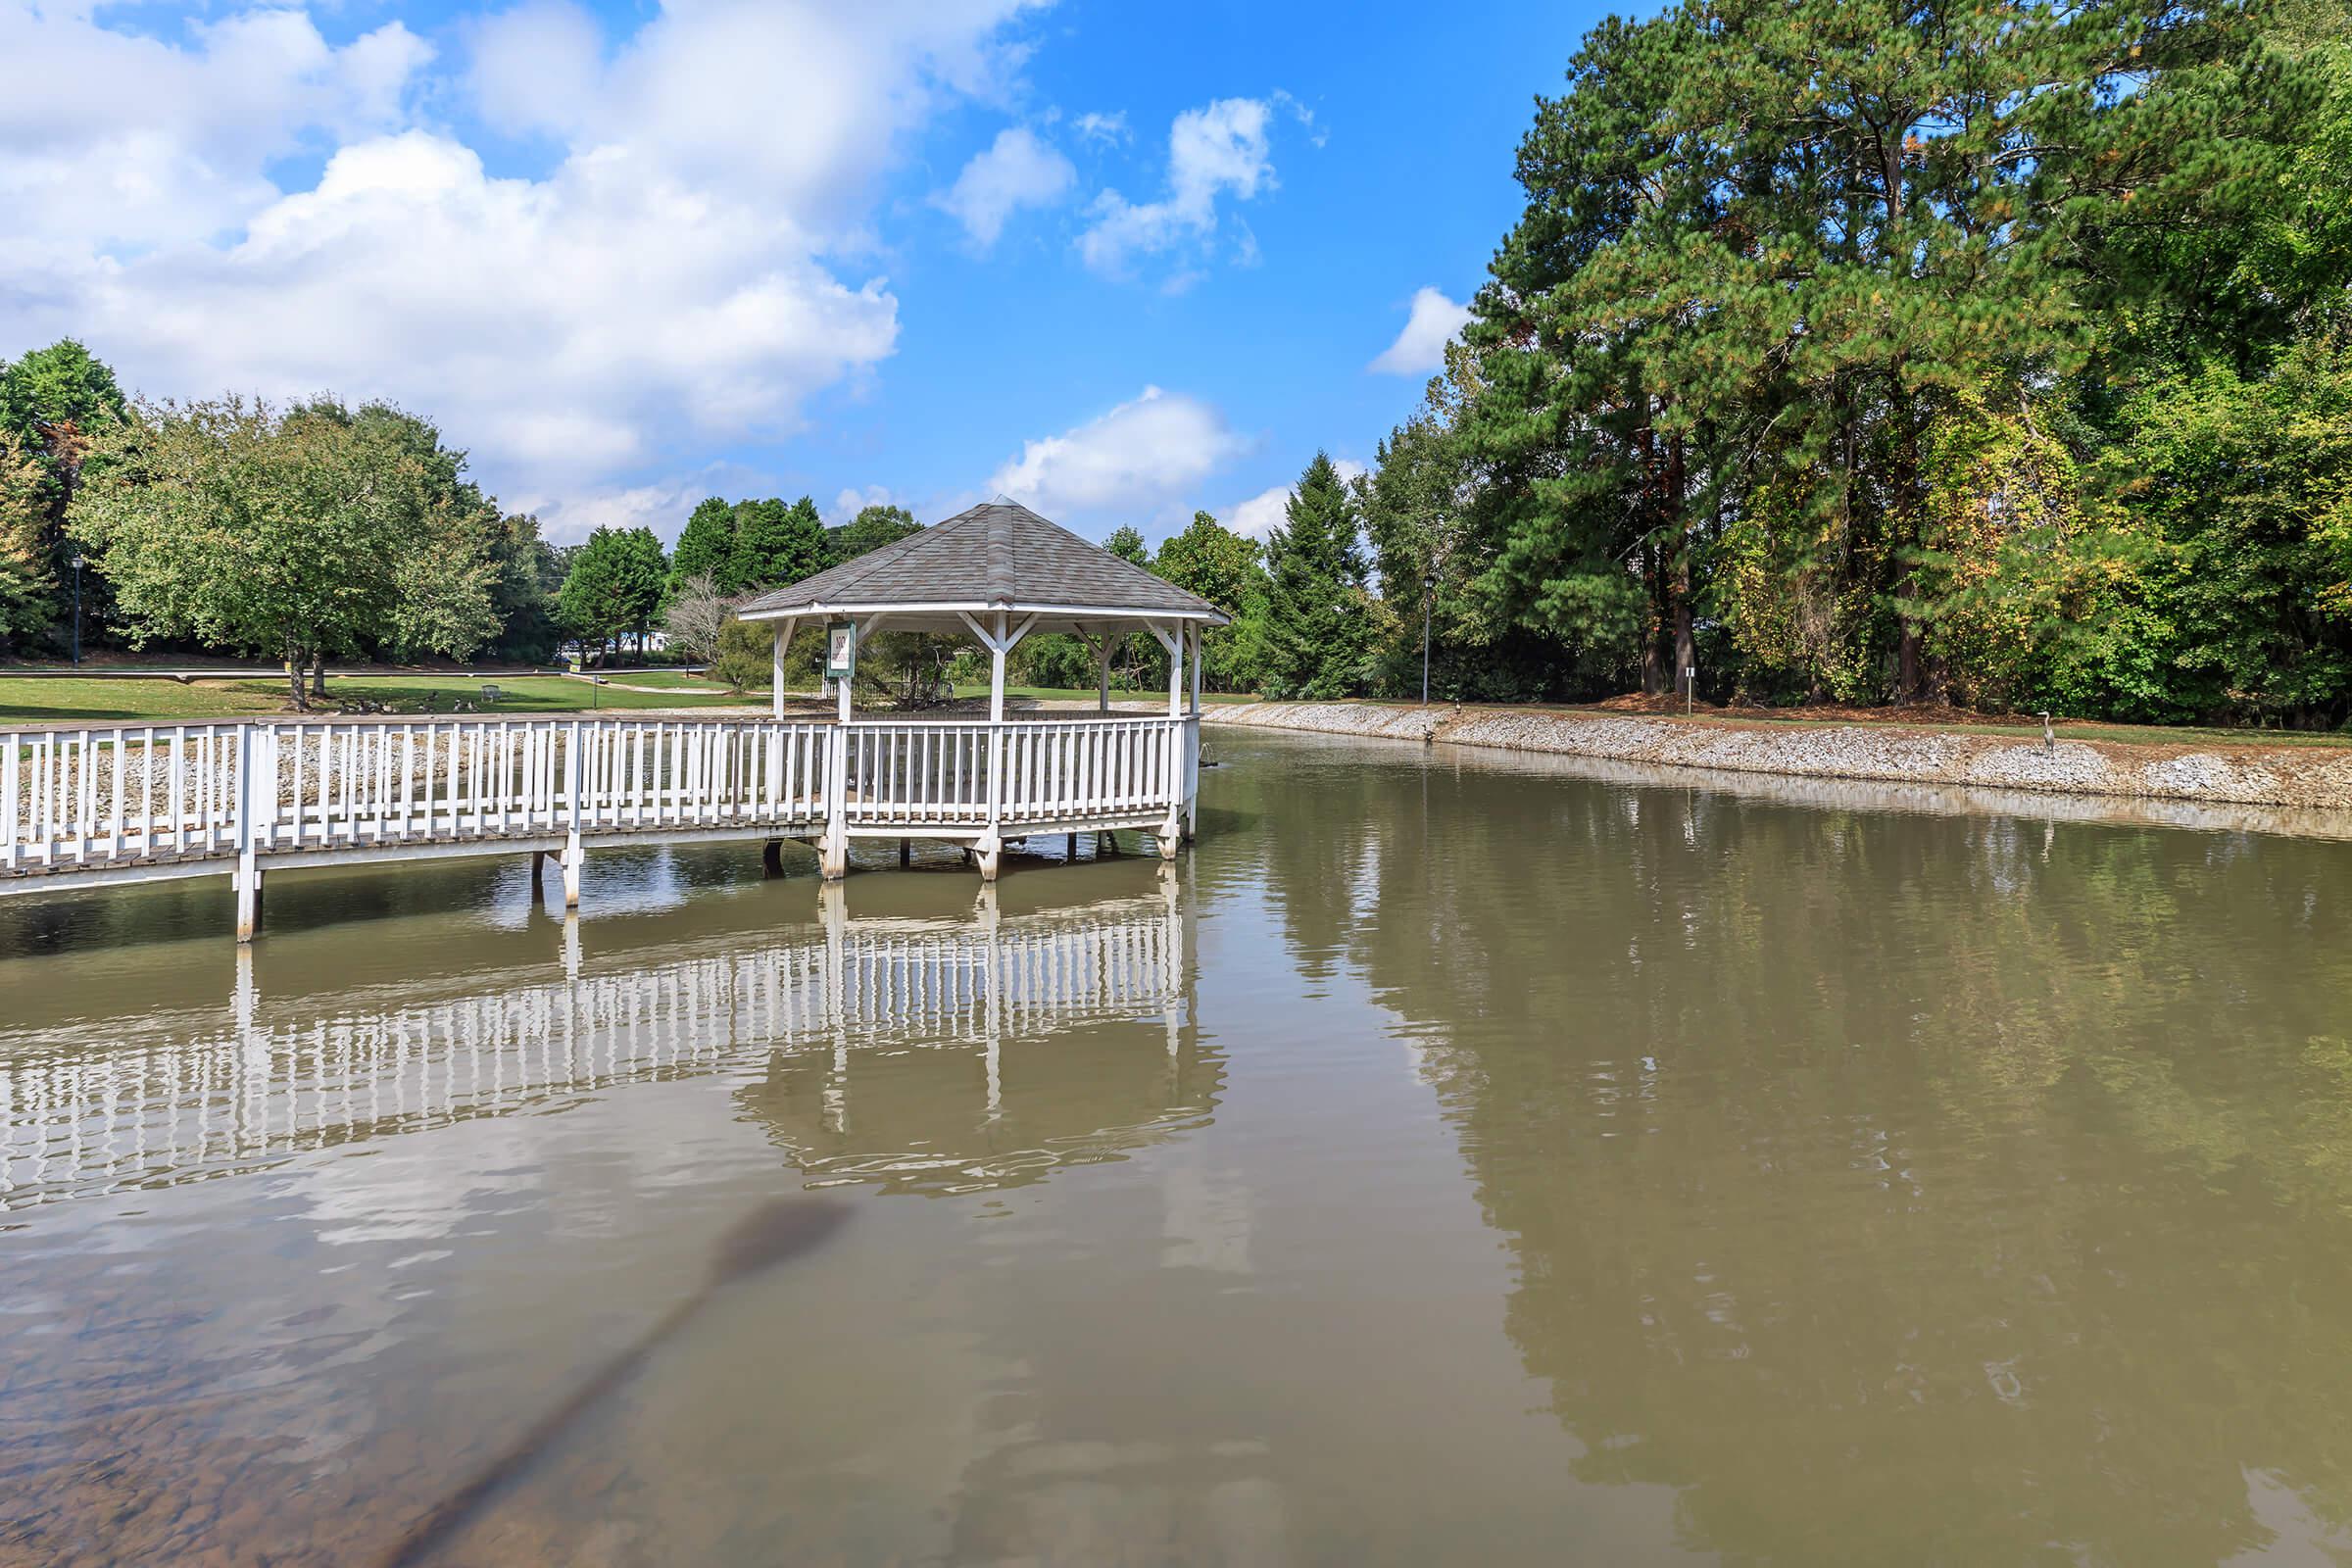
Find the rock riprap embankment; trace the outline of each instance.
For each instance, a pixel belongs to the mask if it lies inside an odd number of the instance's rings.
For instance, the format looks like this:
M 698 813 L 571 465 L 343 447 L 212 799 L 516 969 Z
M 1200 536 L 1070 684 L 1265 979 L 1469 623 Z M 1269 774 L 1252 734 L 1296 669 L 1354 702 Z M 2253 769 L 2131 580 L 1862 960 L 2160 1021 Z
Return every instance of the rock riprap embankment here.
M 1570 711 L 1341 703 L 1259 703 L 1213 706 L 1204 714 L 1211 723 L 1464 745 L 1642 763 L 1805 777 L 1938 784 L 2117 797 L 2352 810 L 2352 749 L 2312 746 L 2122 744 L 2065 739 L 2046 749 L 2040 740 L 1872 723 L 1838 725 L 1691 720 Z

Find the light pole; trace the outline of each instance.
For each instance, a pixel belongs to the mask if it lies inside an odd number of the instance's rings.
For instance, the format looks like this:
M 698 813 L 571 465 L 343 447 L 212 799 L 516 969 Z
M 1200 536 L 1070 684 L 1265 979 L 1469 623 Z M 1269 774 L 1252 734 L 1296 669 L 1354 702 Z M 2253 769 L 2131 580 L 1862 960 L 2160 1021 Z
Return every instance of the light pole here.
M 73 663 L 76 668 L 80 662 L 80 637 L 81 604 L 80 575 L 84 563 L 84 557 L 77 552 L 71 559 L 70 564 L 73 569 L 74 602 L 73 636 Z
M 1428 706 L 1430 694 L 1430 640 L 1431 620 L 1437 577 L 1433 569 L 1424 572 L 1422 584 L 1424 591 L 1424 626 L 1422 687 L 1421 701 L 1423 706 Z

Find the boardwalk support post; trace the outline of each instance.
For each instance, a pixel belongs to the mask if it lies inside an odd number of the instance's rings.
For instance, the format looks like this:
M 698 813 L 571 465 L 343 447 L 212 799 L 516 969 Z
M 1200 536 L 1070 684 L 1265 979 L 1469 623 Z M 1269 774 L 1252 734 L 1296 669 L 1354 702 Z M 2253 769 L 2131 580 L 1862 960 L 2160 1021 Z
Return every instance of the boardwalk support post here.
M 847 807 L 850 731 L 847 719 L 848 699 L 842 698 L 843 719 L 828 734 L 826 767 L 827 826 L 819 847 L 821 880 L 828 882 L 840 881 L 848 869 Z M 846 695 L 848 684 L 846 676 L 841 684 Z
M 1179 740 L 1184 755 L 1184 840 L 1189 843 L 1197 838 L 1200 753 L 1204 628 L 1197 624 L 1187 628 L 1190 647 L 1190 696 L 1188 716 Z
M 1156 832 L 1160 856 L 1165 861 L 1176 858 L 1183 832 L 1184 782 L 1185 778 L 1183 706 L 1186 652 L 1191 639 L 1183 623 L 1178 622 L 1173 635 L 1154 621 L 1149 628 L 1169 656 L 1168 716 L 1171 721 L 1165 784 L 1168 794 L 1167 813 Z
M 237 725 L 238 792 L 236 822 L 237 868 L 235 875 L 237 943 L 251 943 L 257 934 L 262 914 L 262 874 L 257 856 L 258 819 L 263 797 L 259 775 L 263 748 L 255 725 L 249 723 Z M 272 776 L 270 793 L 273 800 L 275 781 Z
M 581 753 L 583 730 L 579 720 L 571 721 L 565 751 L 565 783 L 568 818 L 565 847 L 563 859 L 564 906 L 567 911 L 577 910 L 580 903 L 583 851 L 581 829 L 584 773 Z

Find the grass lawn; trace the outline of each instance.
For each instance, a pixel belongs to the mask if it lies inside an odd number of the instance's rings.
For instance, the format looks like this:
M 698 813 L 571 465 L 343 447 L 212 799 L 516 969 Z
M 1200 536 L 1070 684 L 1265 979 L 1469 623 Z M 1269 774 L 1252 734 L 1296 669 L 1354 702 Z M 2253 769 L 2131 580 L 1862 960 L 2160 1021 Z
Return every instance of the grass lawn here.
M 290 711 L 282 678 L 206 679 L 184 684 L 169 679 L 79 679 L 0 675 L 0 722 L 154 722 L 282 714 Z M 444 714 L 460 697 L 474 704 L 478 712 L 508 714 L 741 706 L 748 700 L 731 694 L 708 695 L 680 690 L 631 691 L 555 676 L 466 676 L 445 675 L 330 677 L 321 711 L 331 715 L 337 703 L 362 699 L 389 704 L 402 714 L 418 712 L 431 694 Z M 484 685 L 497 685 L 503 695 L 496 705 L 483 705 L 479 695 Z
M 1094 703 L 1100 697 L 1097 688 L 1073 689 L 1008 686 L 1005 695 L 1010 699 Z M 1165 710 L 1166 690 L 1124 690 L 1114 687 L 1110 695 L 1113 704 L 1152 704 Z M 1203 691 L 1202 705 L 1247 703 L 1260 700 L 1253 695 L 1214 693 Z M 956 695 L 959 698 L 988 698 L 991 690 L 986 682 L 956 684 Z
M 710 692 L 725 691 L 724 683 L 706 675 L 692 675 L 677 670 L 655 670 L 643 672 L 615 672 L 609 677 L 612 682 L 629 686 Z

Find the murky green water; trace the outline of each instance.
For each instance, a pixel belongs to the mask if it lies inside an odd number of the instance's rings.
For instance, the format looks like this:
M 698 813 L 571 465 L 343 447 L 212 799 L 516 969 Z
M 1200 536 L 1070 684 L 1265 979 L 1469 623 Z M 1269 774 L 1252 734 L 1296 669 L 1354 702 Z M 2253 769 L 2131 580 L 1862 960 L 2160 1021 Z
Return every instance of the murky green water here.
M 988 902 L 968 872 L 861 876 L 822 901 L 809 870 L 762 882 L 756 847 L 592 856 L 582 922 L 536 909 L 522 865 L 475 862 L 273 878 L 266 937 L 242 971 L 226 936 L 226 890 L 201 883 L 0 907 L 0 1562 L 368 1563 L 669 1314 L 668 1334 L 431 1549 L 446 1564 L 1860 1562 L 2352 1561 L 2352 844 L 1783 802 L 1394 746 L 1217 735 L 1198 849 L 1169 876 L 1152 860 L 1017 866 Z M 714 1243 L 749 1212 L 815 1192 L 847 1211 L 821 1246 L 701 1295 Z

